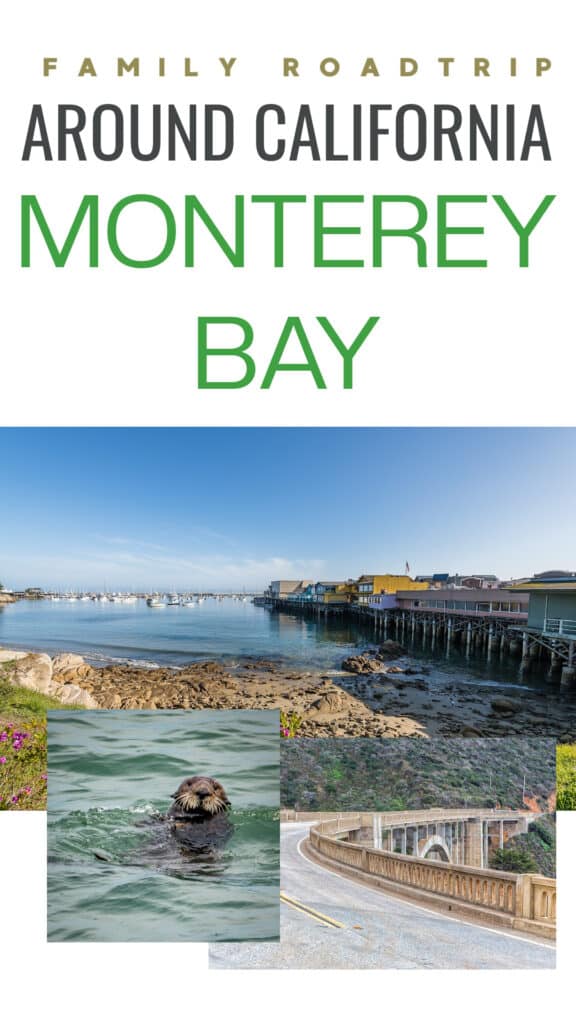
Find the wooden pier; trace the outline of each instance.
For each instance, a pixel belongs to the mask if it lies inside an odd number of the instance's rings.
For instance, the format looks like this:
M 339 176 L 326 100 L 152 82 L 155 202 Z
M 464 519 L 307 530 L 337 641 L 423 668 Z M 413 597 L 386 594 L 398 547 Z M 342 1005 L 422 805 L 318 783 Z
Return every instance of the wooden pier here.
M 424 609 L 378 609 L 368 606 L 342 602 L 309 602 L 263 597 L 255 599 L 254 603 L 272 610 L 296 616 L 328 621 L 333 619 L 361 624 L 371 630 L 375 641 L 391 638 L 402 644 L 418 644 L 433 651 L 456 649 L 468 655 L 483 659 L 488 663 L 501 657 L 518 658 L 520 674 L 527 674 L 538 667 L 548 681 L 568 686 L 576 685 L 576 643 L 565 639 L 550 637 L 528 625 L 526 613 L 481 613 Z

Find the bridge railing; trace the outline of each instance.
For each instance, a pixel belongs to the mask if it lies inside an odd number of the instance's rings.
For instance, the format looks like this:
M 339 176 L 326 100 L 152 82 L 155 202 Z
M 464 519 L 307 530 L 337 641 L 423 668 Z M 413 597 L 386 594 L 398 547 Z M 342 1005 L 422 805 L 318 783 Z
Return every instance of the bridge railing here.
M 362 816 L 358 814 L 346 814 L 331 818 L 318 823 L 314 828 L 319 834 L 324 835 L 332 836 L 336 833 L 354 831 L 362 827 Z
M 494 911 L 520 926 L 517 922 L 534 923 L 548 934 L 553 934 L 556 918 L 556 881 L 539 875 L 523 875 L 423 859 L 407 855 L 369 849 L 335 837 L 333 833 L 343 831 L 346 825 L 352 832 L 357 825 L 332 819 L 310 828 L 310 842 L 320 854 L 332 861 L 395 887 L 408 887 L 437 899 L 454 902 L 477 910 Z
M 284 808 L 280 810 L 280 821 L 283 823 L 294 823 L 299 822 L 306 823 L 314 821 L 317 822 L 324 822 L 330 820 L 346 820 L 352 818 L 357 819 L 359 812 L 354 811 L 350 812 L 318 811 L 299 811 Z
M 525 820 L 530 821 L 535 817 L 535 813 L 527 810 L 514 811 L 507 809 L 468 808 L 462 809 L 429 808 L 422 810 L 386 812 L 382 811 L 333 812 L 305 812 L 290 810 L 281 810 L 280 822 L 307 822 L 316 821 L 325 823 L 332 820 L 346 821 L 353 817 L 360 818 L 362 827 L 371 827 L 374 815 L 378 815 L 384 828 L 394 825 L 400 826 L 440 822 L 446 822 L 481 818 L 485 820 Z M 329 827 L 323 831 L 328 835 Z
M 531 880 L 526 885 L 523 897 L 526 905 L 524 909 L 527 917 L 538 922 L 550 924 L 556 924 L 556 880 L 547 878 L 543 876 L 519 876 Z
M 333 860 L 376 877 L 431 893 L 449 897 L 464 903 L 492 908 L 514 916 L 517 908 L 516 887 L 517 875 L 444 863 L 439 861 L 430 861 L 405 855 L 369 849 L 324 835 L 312 828 L 311 841 L 318 851 Z

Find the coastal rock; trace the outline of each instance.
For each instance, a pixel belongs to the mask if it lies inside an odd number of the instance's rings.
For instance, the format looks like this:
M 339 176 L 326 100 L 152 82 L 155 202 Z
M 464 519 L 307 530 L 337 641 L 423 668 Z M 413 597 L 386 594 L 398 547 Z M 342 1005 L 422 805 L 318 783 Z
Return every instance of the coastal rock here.
M 64 704 L 71 704 L 90 709 L 99 708 L 97 701 L 85 690 L 74 684 L 62 684 L 52 682 L 49 688 L 49 695 Z
M 52 678 L 52 662 L 50 657 L 46 654 L 27 653 L 23 658 L 18 659 L 10 673 L 10 682 L 14 685 L 49 695 Z
M 321 712 L 336 711 L 340 710 L 342 703 L 342 697 L 336 693 L 330 693 L 323 696 L 312 704 L 312 708 Z
M 56 656 L 53 660 L 53 678 L 60 683 L 73 684 L 79 685 L 91 677 L 93 673 L 92 667 L 86 663 L 81 656 L 74 654 L 64 654 Z
M 423 691 L 426 691 L 428 688 L 428 683 L 423 679 L 418 678 L 413 680 L 411 684 L 413 688 Z
M 316 723 L 330 723 L 336 718 L 348 712 L 344 705 L 344 701 L 342 695 L 338 693 L 329 693 L 324 695 L 314 702 L 307 710 L 306 717 L 312 720 Z
M 509 714 L 521 710 L 521 703 L 510 698 L 498 697 L 491 701 L 491 706 L 492 710 L 499 714 Z
M 0 664 L 14 662 L 28 657 L 29 652 L 21 651 L 16 651 L 8 649 L 0 649 Z
M 263 657 L 254 657 L 246 660 L 245 664 L 241 667 L 251 670 L 257 670 L 269 672 L 277 672 L 280 667 L 278 663 L 270 659 Z M 218 669 L 222 668 L 219 664 L 214 662 L 215 663 L 207 663 Z
M 58 655 L 52 659 L 53 671 L 54 675 L 69 671 L 70 669 L 85 665 L 85 661 L 80 655 L 69 653 L 64 653 Z
M 364 654 L 362 655 L 354 655 L 345 659 L 341 666 L 343 670 L 357 674 L 369 674 L 382 672 L 382 666 L 380 662 L 374 658 Z
M 7 674 L 8 680 L 12 685 L 35 691 L 52 698 L 66 705 L 70 704 L 87 708 L 96 708 L 100 706 L 94 697 L 76 684 L 59 682 L 53 679 L 53 663 L 49 655 L 42 653 L 19 652 L 4 650 L 0 652 L 0 662 L 7 666 Z
M 379 655 L 384 658 L 391 657 L 397 657 L 407 653 L 406 649 L 399 643 L 390 639 L 386 639 L 379 647 Z

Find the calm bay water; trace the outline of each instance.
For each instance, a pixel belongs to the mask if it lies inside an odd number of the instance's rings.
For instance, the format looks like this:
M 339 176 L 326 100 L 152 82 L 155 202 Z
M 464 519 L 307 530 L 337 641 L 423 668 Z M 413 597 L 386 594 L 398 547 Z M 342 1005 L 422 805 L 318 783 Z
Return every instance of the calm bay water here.
M 132 660 L 143 664 L 180 666 L 194 661 L 211 659 L 226 660 L 233 664 L 248 656 L 280 660 L 295 667 L 333 673 L 339 669 L 344 658 L 371 643 L 373 638 L 370 628 L 331 620 L 324 622 L 276 612 L 241 601 L 209 599 L 192 607 L 149 608 L 143 600 L 131 605 L 91 602 L 19 601 L 0 610 L 0 646 L 55 652 L 67 651 L 81 654 L 94 663 Z M 448 676 L 459 682 L 463 682 L 540 687 L 545 685 L 537 671 L 525 680 L 519 679 L 519 660 L 494 656 L 491 664 L 473 654 L 468 658 L 458 650 L 432 649 L 415 646 L 411 651 L 419 663 L 428 665 L 437 678 Z
M 49 712 L 48 885 L 48 938 L 52 941 L 177 941 L 274 940 L 279 934 L 279 722 L 276 712 L 114 711 L 82 712 Z M 231 839 L 215 857 L 188 858 L 174 840 L 169 828 L 154 816 L 170 807 L 171 795 L 185 776 L 204 773 L 220 780 L 232 804 L 230 817 L 235 827 Z
M 132 659 L 160 665 L 182 665 L 196 660 L 219 659 L 235 660 L 248 656 L 279 658 L 301 665 L 306 664 L 321 668 L 331 668 L 356 647 L 360 635 L 354 627 L 322 626 L 287 615 L 273 615 L 266 609 L 244 601 L 208 599 L 191 607 L 167 606 L 163 608 L 149 608 L 143 599 L 134 604 L 87 602 L 20 601 L 0 611 L 0 645 L 51 652 L 68 651 L 79 653 L 96 662 Z

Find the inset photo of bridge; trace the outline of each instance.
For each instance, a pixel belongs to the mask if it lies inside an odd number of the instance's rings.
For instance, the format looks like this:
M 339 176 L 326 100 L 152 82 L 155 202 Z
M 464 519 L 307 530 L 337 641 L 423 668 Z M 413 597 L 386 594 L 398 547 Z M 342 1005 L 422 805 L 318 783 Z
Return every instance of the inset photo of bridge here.
M 282 745 L 281 808 L 281 938 L 279 943 L 221 943 L 210 946 L 210 966 L 215 969 L 393 969 L 553 969 L 555 965 L 556 907 L 556 745 L 553 739 L 419 740 L 346 739 L 298 740 Z

